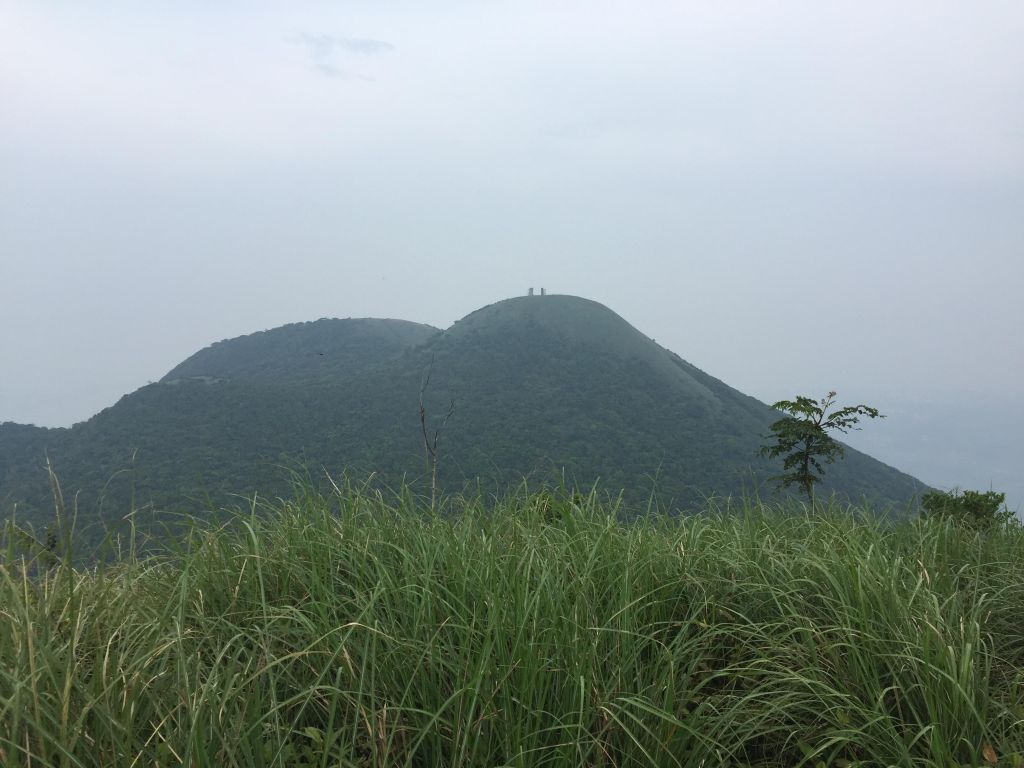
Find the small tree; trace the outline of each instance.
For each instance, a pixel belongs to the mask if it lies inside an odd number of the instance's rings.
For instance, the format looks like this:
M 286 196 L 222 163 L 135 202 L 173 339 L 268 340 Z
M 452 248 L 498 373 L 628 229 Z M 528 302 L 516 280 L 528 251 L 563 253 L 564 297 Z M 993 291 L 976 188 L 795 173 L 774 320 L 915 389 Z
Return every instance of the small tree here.
M 837 392 L 832 391 L 819 401 L 803 396 L 797 396 L 795 400 L 782 400 L 773 404 L 773 408 L 790 414 L 770 425 L 771 436 L 776 442 L 761 447 L 760 454 L 772 458 L 784 456 L 784 473 L 773 478 L 782 489 L 796 484 L 803 490 L 812 506 L 814 501 L 813 488 L 824 473 L 823 463 L 830 464 L 844 455 L 844 448 L 829 435 L 830 429 L 846 433 L 858 423 L 861 417 L 884 418 L 876 409 L 865 405 L 847 406 L 831 412 Z
M 925 493 L 921 498 L 922 516 L 949 519 L 959 524 L 976 529 L 986 529 L 1005 525 L 1013 520 L 1014 515 L 1005 504 L 1005 494 L 993 491 L 983 492 L 966 490 L 961 493 L 957 488 L 947 492 L 933 491 Z

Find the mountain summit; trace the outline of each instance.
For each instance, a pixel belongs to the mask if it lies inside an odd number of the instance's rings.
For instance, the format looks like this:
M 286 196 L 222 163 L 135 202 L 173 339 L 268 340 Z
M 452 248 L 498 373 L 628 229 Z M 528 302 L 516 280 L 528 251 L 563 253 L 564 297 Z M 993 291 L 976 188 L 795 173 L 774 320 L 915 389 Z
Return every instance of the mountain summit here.
M 427 365 L 427 351 L 433 360 L 433 413 L 440 413 L 447 397 L 456 397 L 457 415 L 446 437 L 452 465 L 448 473 L 464 478 L 499 476 L 507 482 L 540 469 L 571 471 L 574 479 L 585 484 L 600 480 L 606 489 L 637 499 L 655 487 L 679 504 L 695 504 L 711 494 L 772 493 L 767 478 L 781 470 L 757 456 L 770 424 L 780 416 L 772 408 L 732 388 L 657 344 L 607 307 L 575 296 L 546 295 L 507 299 L 475 311 L 423 346 L 416 364 Z M 821 489 L 886 502 L 907 502 L 923 484 L 850 448 L 844 461 L 830 467 Z
M 543 336 L 576 349 L 578 353 L 611 356 L 622 362 L 646 368 L 665 376 L 687 378 L 690 369 L 697 371 L 680 358 L 657 344 L 611 310 L 598 302 L 573 296 L 546 295 L 512 298 L 488 306 L 474 312 L 454 324 L 446 335 L 453 343 L 460 338 L 487 339 L 497 344 L 526 335 Z M 712 393 L 694 380 L 688 379 L 695 392 L 699 392 L 711 399 Z
M 280 467 L 303 463 L 316 476 L 346 472 L 391 484 L 423 478 L 425 466 L 419 411 L 421 391 L 429 430 L 438 429 L 453 400 L 455 412 L 439 438 L 439 480 L 453 491 L 471 483 L 498 492 L 527 476 L 540 483 L 558 475 L 585 486 L 598 481 L 608 491 L 639 502 L 654 489 L 683 508 L 713 494 L 771 493 L 767 478 L 780 470 L 759 457 L 757 450 L 777 413 L 766 405 L 735 390 L 655 343 L 604 305 L 574 296 L 544 295 L 509 299 L 478 309 L 444 330 L 399 320 L 329 319 L 291 325 L 213 344 L 176 366 L 161 380 L 122 398 L 118 403 L 71 429 L 46 430 L 10 424 L 0 426 L 0 502 L 40 522 L 53 510 L 43 465 L 48 455 L 67 490 L 80 490 L 79 511 L 88 517 L 121 518 L 133 500 L 159 509 L 178 510 L 225 502 L 233 494 L 286 494 L 287 475 Z M 905 503 L 924 487 L 919 481 L 849 448 L 845 460 L 829 467 L 822 490 L 888 503 Z

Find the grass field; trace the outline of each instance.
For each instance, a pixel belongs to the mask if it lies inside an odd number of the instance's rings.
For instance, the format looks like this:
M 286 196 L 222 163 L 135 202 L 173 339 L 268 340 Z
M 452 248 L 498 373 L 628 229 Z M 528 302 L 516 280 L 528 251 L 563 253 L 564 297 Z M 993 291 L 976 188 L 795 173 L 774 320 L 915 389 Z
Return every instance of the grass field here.
M 979 535 L 942 522 L 880 523 L 854 508 L 771 508 L 752 503 L 681 518 L 653 515 L 622 524 L 615 505 L 594 495 L 522 494 L 489 503 L 446 498 L 442 515 L 410 496 L 345 489 L 328 498 L 300 490 L 294 500 L 262 505 L 217 529 L 193 527 L 179 551 L 145 559 L 126 556 L 98 568 L 27 568 L 9 548 L 0 577 L 0 766 L 23 766 L 539 766 L 1024 766 L 1024 534 L 1019 527 Z

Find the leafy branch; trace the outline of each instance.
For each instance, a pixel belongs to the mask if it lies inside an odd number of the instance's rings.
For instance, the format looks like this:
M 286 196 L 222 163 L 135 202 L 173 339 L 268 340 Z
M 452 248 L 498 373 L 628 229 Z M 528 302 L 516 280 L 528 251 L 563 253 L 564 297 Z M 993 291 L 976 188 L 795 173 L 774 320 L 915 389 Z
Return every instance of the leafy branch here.
M 863 404 L 841 408 L 831 412 L 837 392 L 831 391 L 819 401 L 805 396 L 797 396 L 795 400 L 781 400 L 773 404 L 773 408 L 789 414 L 773 423 L 770 428 L 774 444 L 763 445 L 760 450 L 761 455 L 771 458 L 784 457 L 782 474 L 774 477 L 781 489 L 795 484 L 803 490 L 812 506 L 814 502 L 813 487 L 825 473 L 823 464 L 830 464 L 844 456 L 844 448 L 832 438 L 828 431 L 832 430 L 845 433 L 856 427 L 861 418 L 884 418 L 877 409 Z

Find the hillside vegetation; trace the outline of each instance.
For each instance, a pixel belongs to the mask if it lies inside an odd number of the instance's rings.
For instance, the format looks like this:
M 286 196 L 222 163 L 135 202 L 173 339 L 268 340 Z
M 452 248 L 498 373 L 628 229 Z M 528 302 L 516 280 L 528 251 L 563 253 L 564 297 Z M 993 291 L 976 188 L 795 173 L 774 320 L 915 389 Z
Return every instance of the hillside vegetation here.
M 52 461 L 69 499 L 77 494 L 81 523 L 101 528 L 113 525 L 130 511 L 147 507 L 157 513 L 207 510 L 232 501 L 234 494 L 273 496 L 288 493 L 288 474 L 279 467 L 308 466 L 311 476 L 326 487 L 325 472 L 373 478 L 381 487 L 420 482 L 426 471 L 419 413 L 420 390 L 428 370 L 431 378 L 424 394 L 429 430 L 436 429 L 454 398 L 456 411 L 439 440 L 439 482 L 449 493 L 473 486 L 499 492 L 527 476 L 536 485 L 563 475 L 584 488 L 598 482 L 611 489 L 627 488 L 628 501 L 640 502 L 655 488 L 664 500 L 684 509 L 699 506 L 706 497 L 772 492 L 768 479 L 779 469 L 757 455 L 763 436 L 778 415 L 764 404 L 733 389 L 658 345 L 601 304 L 567 295 L 508 299 L 473 312 L 445 331 L 397 320 L 326 320 L 292 325 L 214 344 L 177 366 L 159 382 L 139 389 L 86 422 L 64 430 L 42 430 L 10 424 L 0 425 L 0 512 L 8 516 L 17 502 L 18 518 L 42 527 L 54 515 L 45 461 Z M 830 467 L 821 491 L 902 509 L 925 487 L 914 479 L 851 449 L 844 461 Z
M 0 765 L 103 767 L 170 765 L 302 768 L 349 766 L 899 766 L 1024 765 L 1024 638 L 1024 535 L 1018 526 L 981 534 L 938 521 L 884 523 L 865 510 L 835 506 L 809 515 L 801 506 L 708 507 L 691 517 L 643 516 L 625 525 L 619 507 L 570 493 L 519 494 L 496 502 L 450 498 L 437 516 L 405 490 L 394 499 L 345 487 L 325 497 L 305 487 L 291 500 L 239 514 L 221 528 L 195 527 L 175 551 L 142 561 L 129 557 L 97 570 L 27 568 L 9 548 L 0 575 Z
M 161 379 L 161 383 L 171 383 L 186 379 L 267 381 L 274 384 L 305 383 L 318 380 L 337 381 L 372 366 L 389 360 L 407 348 L 425 342 L 439 332 L 435 327 L 406 321 L 362 318 L 341 320 L 324 318 L 313 322 L 291 324 L 274 329 L 215 343 L 191 356 L 173 369 Z

